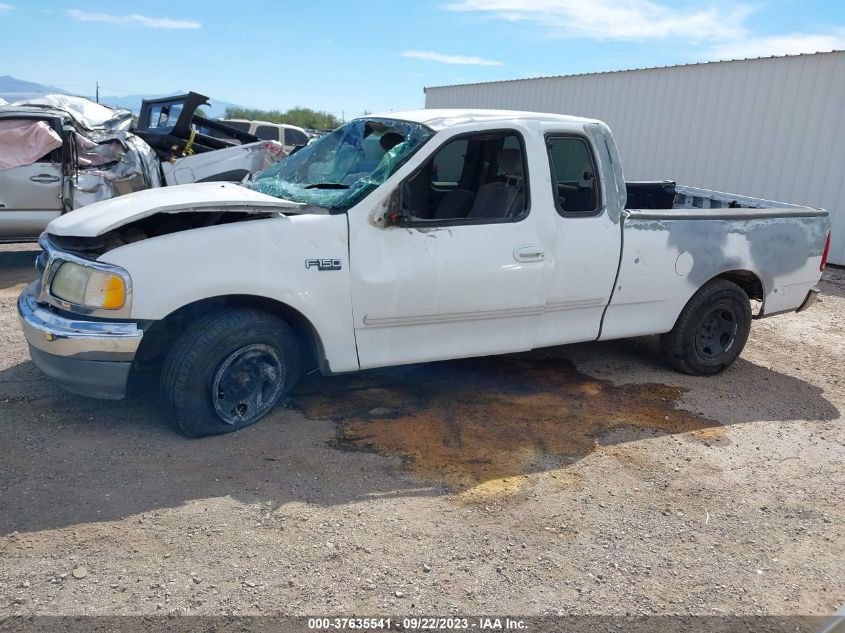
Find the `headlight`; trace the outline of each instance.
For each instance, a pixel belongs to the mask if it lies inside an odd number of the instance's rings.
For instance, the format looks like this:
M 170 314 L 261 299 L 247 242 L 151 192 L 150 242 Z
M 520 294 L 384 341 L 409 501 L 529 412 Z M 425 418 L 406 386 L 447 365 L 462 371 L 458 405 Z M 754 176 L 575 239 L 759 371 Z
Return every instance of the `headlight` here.
M 119 275 L 98 270 L 72 262 L 66 261 L 60 267 L 53 279 L 50 290 L 51 294 L 58 298 L 73 304 L 94 308 L 111 309 L 120 309 L 126 304 L 126 285 L 123 278 Z

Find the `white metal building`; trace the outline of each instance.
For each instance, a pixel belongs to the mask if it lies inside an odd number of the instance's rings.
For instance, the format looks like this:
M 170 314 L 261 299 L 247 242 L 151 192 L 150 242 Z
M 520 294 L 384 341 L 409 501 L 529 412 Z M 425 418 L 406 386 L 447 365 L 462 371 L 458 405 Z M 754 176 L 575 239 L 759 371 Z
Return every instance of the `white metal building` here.
M 496 108 L 561 113 L 597 118 L 608 123 L 616 136 L 627 180 L 674 180 L 682 184 L 828 209 L 832 215 L 831 263 L 845 264 L 845 119 L 845 51 L 598 73 L 425 88 L 426 108 Z

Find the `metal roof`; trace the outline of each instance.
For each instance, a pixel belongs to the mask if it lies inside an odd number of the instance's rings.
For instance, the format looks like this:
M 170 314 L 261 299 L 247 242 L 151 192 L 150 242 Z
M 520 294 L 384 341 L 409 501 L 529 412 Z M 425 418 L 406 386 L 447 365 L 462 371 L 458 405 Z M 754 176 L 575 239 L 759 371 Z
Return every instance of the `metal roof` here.
M 590 72 L 539 76 L 457 84 L 447 84 L 423 87 L 424 93 L 431 89 L 436 89 L 461 86 L 481 85 L 565 78 L 598 75 L 605 75 L 645 71 L 670 69 L 735 63 L 739 62 L 760 61 L 779 59 L 832 54 L 845 52 L 839 48 L 834 50 L 811 53 L 776 55 L 764 57 L 740 58 L 728 60 L 719 60 L 670 65 Z

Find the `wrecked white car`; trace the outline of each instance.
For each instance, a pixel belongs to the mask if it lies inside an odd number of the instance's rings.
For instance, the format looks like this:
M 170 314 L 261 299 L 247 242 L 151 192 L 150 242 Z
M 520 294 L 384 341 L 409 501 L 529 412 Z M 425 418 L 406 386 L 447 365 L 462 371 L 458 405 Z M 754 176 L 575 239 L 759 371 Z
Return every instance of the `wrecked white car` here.
M 256 137 L 241 134 L 236 130 L 225 130 L 208 144 L 202 131 L 203 119 L 198 124 L 189 105 L 195 109 L 205 97 L 191 93 L 169 99 L 170 105 L 163 110 L 160 105 L 145 101 L 141 116 L 157 105 L 159 118 L 152 122 L 148 115 L 146 129 L 130 130 L 134 119 L 129 111 L 112 109 L 83 98 L 63 95 L 49 95 L 0 107 L 0 241 L 35 239 L 52 219 L 89 204 L 133 192 L 167 185 L 206 181 L 238 181 L 247 175 L 264 169 L 286 154 L 279 143 L 258 142 Z M 173 135 L 178 120 L 192 127 L 180 138 Z M 146 142 L 144 136 L 168 143 L 166 147 Z M 167 116 L 177 109 L 186 116 Z
M 95 397 L 123 398 L 131 371 L 157 367 L 169 418 L 190 437 L 223 433 L 251 425 L 268 413 L 308 368 L 331 374 L 385 366 L 522 351 L 560 344 L 660 334 L 668 363 L 692 375 L 712 375 L 731 365 L 744 348 L 753 319 L 807 308 L 813 302 L 830 240 L 827 211 L 675 185 L 671 182 L 626 183 L 611 131 L 600 121 L 555 115 L 498 111 L 422 110 L 354 120 L 271 167 L 247 186 L 209 183 L 163 188 L 102 202 L 53 221 L 42 238 L 38 280 L 24 290 L 17 305 L 34 364 L 71 391 Z

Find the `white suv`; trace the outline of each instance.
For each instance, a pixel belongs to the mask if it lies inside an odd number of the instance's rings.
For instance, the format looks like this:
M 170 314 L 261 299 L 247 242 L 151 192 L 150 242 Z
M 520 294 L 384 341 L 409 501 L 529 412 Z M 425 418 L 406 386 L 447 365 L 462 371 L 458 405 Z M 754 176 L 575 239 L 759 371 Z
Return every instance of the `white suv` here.
M 257 120 L 237 119 L 218 119 L 223 123 L 244 132 L 255 135 L 261 140 L 279 141 L 289 153 L 296 147 L 301 147 L 307 145 L 310 139 L 307 133 L 301 128 L 296 126 Z

